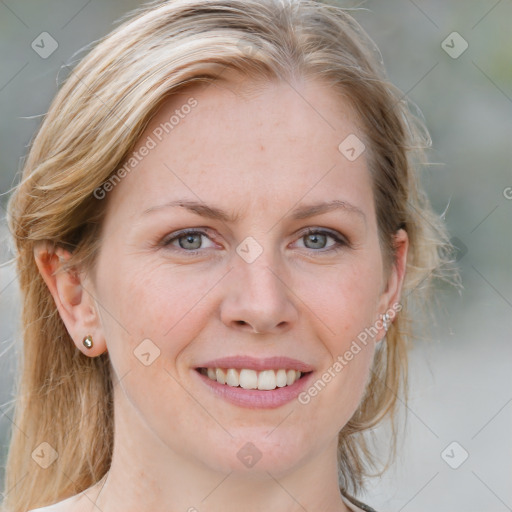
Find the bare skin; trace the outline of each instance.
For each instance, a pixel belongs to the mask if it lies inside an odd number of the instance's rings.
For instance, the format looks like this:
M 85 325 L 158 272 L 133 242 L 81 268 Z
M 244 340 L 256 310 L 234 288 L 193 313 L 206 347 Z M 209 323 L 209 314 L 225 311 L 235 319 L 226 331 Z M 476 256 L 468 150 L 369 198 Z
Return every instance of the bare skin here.
M 408 246 L 406 232 L 396 232 L 397 257 L 389 273 L 385 274 L 366 152 L 351 162 L 337 148 L 350 133 L 365 138 L 349 105 L 320 82 L 268 83 L 250 91 L 234 78 L 230 82 L 193 86 L 163 105 L 142 136 L 137 149 L 192 96 L 198 105 L 173 128 L 105 198 L 108 204 L 96 274 L 52 274 L 70 254 L 41 244 L 35 250 L 35 259 L 55 299 L 60 314 L 78 349 L 93 358 L 108 349 L 118 382 L 115 387 L 115 439 L 113 461 L 106 479 L 85 492 L 42 511 L 100 511 L 104 512 L 164 510 L 213 512 L 277 510 L 293 512 L 305 510 L 347 511 L 337 483 L 337 435 L 356 410 L 368 379 L 376 345 L 386 335 L 383 328 L 305 405 L 295 399 L 275 408 L 252 409 L 228 402 L 210 389 L 196 370 L 204 362 L 223 356 L 292 357 L 311 366 L 313 383 L 347 350 L 360 332 L 378 321 L 400 298 Z M 212 218 L 179 206 L 158 207 L 179 199 L 221 208 L 231 219 Z M 291 218 L 294 209 L 334 201 L 344 202 L 336 208 L 303 218 Z M 159 356 L 146 367 L 133 352 L 147 338 L 160 350 Z M 237 454 L 250 441 L 262 456 L 252 467 L 247 467 Z M 258 245 L 241 246 L 262 252 L 250 264 L 236 250 L 250 236 Z M 84 336 L 91 333 L 95 344 L 90 351 L 81 344 Z M 188 227 L 203 232 L 190 237 L 175 233 Z

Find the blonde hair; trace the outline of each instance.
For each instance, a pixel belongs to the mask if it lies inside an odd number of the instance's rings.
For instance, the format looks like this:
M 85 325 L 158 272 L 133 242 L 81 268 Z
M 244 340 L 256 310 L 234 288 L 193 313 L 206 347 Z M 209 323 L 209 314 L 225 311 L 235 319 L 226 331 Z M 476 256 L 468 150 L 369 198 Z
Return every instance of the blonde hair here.
M 311 0 L 176 0 L 149 4 L 99 42 L 70 74 L 54 100 L 31 147 L 19 185 L 15 189 L 9 203 L 9 225 L 15 241 L 17 267 L 22 298 L 23 350 L 17 385 L 14 424 L 6 468 L 4 508 L 13 512 L 20 512 L 54 503 L 85 490 L 103 477 L 110 467 L 113 444 L 113 381 L 108 353 L 91 359 L 77 350 L 59 315 L 51 295 L 36 266 L 33 254 L 34 242 L 45 240 L 73 251 L 68 268 L 85 268 L 92 272 L 101 239 L 99 235 L 106 204 L 93 193 L 119 169 L 164 99 L 194 83 L 222 80 L 222 72 L 227 68 L 253 80 L 295 80 L 300 77 L 321 80 L 350 101 L 362 123 L 373 183 L 380 238 L 387 264 L 393 263 L 393 234 L 401 227 L 407 231 L 410 243 L 401 310 L 376 353 L 366 392 L 355 414 L 339 434 L 339 481 L 342 494 L 361 491 L 366 474 L 377 464 L 363 434 L 387 416 L 393 417 L 398 393 L 406 390 L 408 340 L 412 338 L 409 297 L 428 291 L 430 282 L 449 262 L 449 242 L 443 222 L 433 211 L 418 182 L 417 173 L 430 142 L 421 122 L 412 114 L 400 91 L 388 82 L 374 44 L 349 14 L 339 7 Z M 30 453 L 42 442 L 48 442 L 58 453 L 57 461 L 44 470 L 33 461 Z

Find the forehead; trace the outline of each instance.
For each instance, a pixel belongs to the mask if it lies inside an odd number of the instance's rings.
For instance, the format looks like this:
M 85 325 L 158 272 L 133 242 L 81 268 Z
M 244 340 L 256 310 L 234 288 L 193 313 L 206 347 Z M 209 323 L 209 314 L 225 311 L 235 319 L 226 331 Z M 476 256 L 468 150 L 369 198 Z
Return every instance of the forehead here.
M 166 201 L 185 196 L 189 199 L 206 200 L 213 197 L 236 203 L 237 208 L 256 200 L 262 209 L 280 200 L 284 206 L 291 206 L 307 195 L 308 199 L 324 199 L 327 192 L 335 199 L 337 194 L 347 194 L 361 203 L 365 202 L 371 187 L 365 153 L 351 162 L 340 150 L 340 144 L 349 137 L 364 138 L 357 119 L 349 103 L 327 86 L 318 82 L 256 82 L 228 80 L 189 86 L 165 101 L 147 127 L 126 163 L 134 164 L 120 184 L 116 186 L 109 200 L 120 206 L 127 201 L 137 197 L 136 208 L 141 212 L 159 201 Z

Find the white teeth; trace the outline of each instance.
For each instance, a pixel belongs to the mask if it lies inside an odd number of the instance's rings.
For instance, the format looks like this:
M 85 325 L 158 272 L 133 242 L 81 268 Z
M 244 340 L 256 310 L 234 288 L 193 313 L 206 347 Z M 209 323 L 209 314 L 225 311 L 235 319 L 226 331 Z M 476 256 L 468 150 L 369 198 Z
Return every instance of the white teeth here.
M 221 384 L 226 384 L 232 387 L 241 387 L 245 389 L 272 390 L 291 385 L 301 377 L 302 373 L 293 369 L 287 370 L 285 369 L 257 371 L 249 369 L 236 370 L 238 369 L 207 368 L 201 370 L 201 373 L 208 376 L 211 380 L 215 380 Z
M 242 369 L 240 372 L 239 382 L 241 387 L 245 389 L 257 389 L 258 385 L 258 375 L 256 371 L 247 369 Z
M 226 382 L 226 378 L 225 374 L 223 370 L 219 368 L 218 368 L 214 371 L 216 371 L 216 379 L 218 383 L 225 384 Z
M 272 390 L 276 388 L 276 376 L 274 370 L 264 370 L 259 373 L 258 380 L 258 390 Z
M 276 374 L 276 386 L 279 387 L 283 387 L 287 385 L 287 375 L 286 370 L 282 369 L 279 369 Z
M 229 369 L 227 370 L 226 383 L 230 386 L 235 387 L 239 386 L 239 379 L 238 372 L 234 369 Z

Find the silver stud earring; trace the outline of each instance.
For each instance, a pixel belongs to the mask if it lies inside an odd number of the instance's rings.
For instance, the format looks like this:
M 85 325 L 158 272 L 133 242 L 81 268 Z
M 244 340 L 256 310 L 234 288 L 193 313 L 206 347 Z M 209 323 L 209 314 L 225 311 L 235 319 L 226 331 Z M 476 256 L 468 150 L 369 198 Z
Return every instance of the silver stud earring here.
M 87 349 L 91 349 L 93 345 L 93 340 L 91 335 L 87 335 L 83 340 L 83 344 Z
M 386 313 L 382 315 L 383 327 L 386 332 L 389 328 L 390 324 L 390 317 L 388 313 Z

